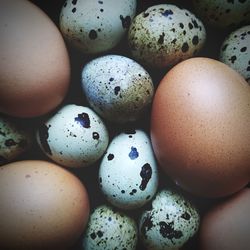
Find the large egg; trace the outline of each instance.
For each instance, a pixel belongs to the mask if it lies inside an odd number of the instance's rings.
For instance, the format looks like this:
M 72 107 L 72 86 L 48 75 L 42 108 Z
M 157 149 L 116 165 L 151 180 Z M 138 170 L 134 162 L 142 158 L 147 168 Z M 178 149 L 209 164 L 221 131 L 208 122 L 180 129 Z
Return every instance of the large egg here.
M 244 250 L 249 249 L 250 243 L 249 233 L 250 227 L 250 219 L 249 215 L 250 205 L 250 188 L 245 188 L 231 197 L 228 198 L 216 205 L 204 215 L 201 225 L 199 235 L 200 250 L 221 250 L 225 249 L 230 250 L 239 249 Z
M 153 148 L 160 165 L 173 180 L 184 189 L 196 195 L 208 197 L 217 197 L 229 195 L 244 187 L 250 179 L 250 89 L 245 80 L 237 72 L 221 62 L 208 58 L 197 57 L 183 61 L 171 69 L 162 79 L 156 91 L 152 106 L 151 127 L 151 136 Z
M 58 106 L 63 100 L 67 92 L 70 78 L 70 68 L 68 52 L 61 34 L 56 26 L 48 16 L 40 9 L 29 1 L 23 0 L 3 0 L 0 4 L 0 112 L 19 117 L 31 117 L 46 114 Z
M 89 202 L 87 193 L 85 187 L 79 179 L 68 171 L 52 163 L 38 160 L 28 160 L 26 161 L 19 161 L 5 165 L 0 168 L 0 216 L 1 220 L 0 227 L 0 249 L 69 249 L 78 239 L 86 226 L 89 214 Z

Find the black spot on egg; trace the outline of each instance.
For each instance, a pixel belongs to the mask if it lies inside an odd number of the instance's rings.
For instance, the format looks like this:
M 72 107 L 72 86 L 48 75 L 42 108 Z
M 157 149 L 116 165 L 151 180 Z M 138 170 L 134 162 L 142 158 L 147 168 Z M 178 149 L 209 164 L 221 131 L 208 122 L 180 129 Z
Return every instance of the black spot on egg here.
M 183 234 L 181 231 L 177 230 L 174 229 L 174 224 L 173 222 L 167 223 L 163 221 L 161 221 L 160 223 L 159 221 L 160 230 L 160 234 L 161 234 L 163 238 L 167 238 L 171 240 L 175 238 L 175 239 L 179 239 L 180 238 L 184 235 Z
M 183 23 L 179 23 L 180 28 L 183 29 L 184 28 L 184 24 Z
M 91 29 L 89 33 L 89 37 L 91 40 L 95 40 L 96 39 L 98 35 L 96 31 L 92 29 L 92 31 Z
M 140 175 L 142 179 L 141 183 L 139 187 L 142 191 L 145 190 L 148 183 L 151 178 L 152 174 L 152 169 L 149 163 L 146 163 L 146 165 L 145 163 L 141 169 Z
M 16 146 L 18 144 L 12 139 L 7 139 L 5 142 L 5 146 L 8 147 Z
M 189 213 L 185 212 L 185 213 L 181 215 L 181 219 L 182 218 L 186 220 L 190 220 L 191 217 Z
M 115 96 L 116 95 L 118 95 L 120 91 L 121 87 L 120 89 L 120 86 L 116 86 L 114 89 Z
M 114 159 L 114 155 L 113 154 L 109 154 L 107 157 L 109 161 Z
M 98 1 L 99 4 L 103 4 L 103 1 Z
M 94 232 L 90 234 L 91 239 L 95 240 L 94 239 L 96 238 L 96 234 Z
M 161 14 L 166 17 L 167 17 L 171 15 L 173 15 L 173 11 L 171 10 L 166 10 Z
M 232 62 L 233 65 L 234 63 L 237 58 L 236 56 L 232 56 L 229 60 Z
M 152 216 L 147 216 L 144 220 L 141 227 L 141 231 L 142 235 L 144 235 L 145 238 L 147 238 L 146 234 L 148 230 L 149 232 L 150 228 L 151 230 L 153 226 Z
M 129 194 L 132 196 L 133 195 L 138 191 L 135 189 L 133 189 Z
M 99 137 L 99 133 L 95 132 L 94 133 L 93 131 L 92 136 L 94 140 L 98 140 L 100 136 Z
M 130 16 L 126 16 L 125 18 L 121 15 L 120 14 L 120 19 L 122 23 L 122 25 L 124 29 L 128 29 L 130 27 L 131 21 L 131 17 Z
M 136 160 L 134 159 L 138 158 L 139 154 L 137 150 L 137 148 L 133 147 L 131 147 L 131 150 L 129 154 L 129 158 L 132 160 Z
M 136 130 L 132 129 L 127 129 L 123 132 L 126 134 L 136 134 Z
M 247 47 L 243 47 L 239 50 L 242 52 L 245 52 L 247 49 Z
M 158 40 L 158 44 L 163 44 L 164 42 L 165 33 L 163 32 L 160 36 Z
M 188 43 L 185 42 L 185 44 L 184 42 L 181 48 L 182 52 L 185 53 L 189 50 L 189 46 Z
M 194 27 L 192 23 L 188 23 L 188 26 L 191 31 L 193 28 Z
M 79 113 L 77 117 L 75 117 L 75 121 L 81 124 L 82 127 L 86 128 L 90 128 L 90 122 L 89 115 L 86 113 L 81 113 L 80 115 Z
M 72 11 L 72 13 L 75 13 L 76 12 L 76 8 L 73 8 Z
M 197 45 L 199 43 L 199 39 L 198 36 L 194 36 L 192 39 L 192 43 L 193 45 Z
M 72 4 L 75 5 L 76 5 L 78 0 L 72 0 Z
M 49 136 L 49 131 L 48 133 L 50 126 L 48 127 L 47 128 L 46 124 L 42 124 L 39 128 L 38 131 L 40 142 L 42 147 L 47 154 L 52 155 L 52 153 L 49 145 L 47 140 Z

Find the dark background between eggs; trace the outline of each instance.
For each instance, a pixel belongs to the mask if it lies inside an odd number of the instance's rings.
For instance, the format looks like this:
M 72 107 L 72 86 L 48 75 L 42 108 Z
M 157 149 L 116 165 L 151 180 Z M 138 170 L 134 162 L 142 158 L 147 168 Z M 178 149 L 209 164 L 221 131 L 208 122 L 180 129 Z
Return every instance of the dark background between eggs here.
M 81 87 L 81 71 L 84 64 L 93 58 L 102 55 L 88 56 L 82 54 L 78 51 L 74 49 L 67 44 L 71 63 L 71 82 L 69 91 L 63 103 L 58 108 L 68 103 L 72 103 L 84 106 L 88 105 L 82 94 Z M 100 159 L 97 163 L 89 167 L 81 169 L 68 169 L 75 174 L 81 179 L 88 190 L 91 208 L 92 211 L 97 206 L 106 202 L 99 189 L 98 184 L 98 168 L 100 163 Z M 206 29 L 207 35 L 206 42 L 202 50 L 197 56 L 203 56 L 218 59 L 219 50 L 222 43 L 231 30 L 218 30 L 204 24 Z M 65 0 L 57 0 L 51 1 L 47 0 L 30 0 L 35 4 L 41 8 L 52 20 L 57 26 L 59 29 L 59 18 L 60 12 Z M 163 3 L 173 4 L 191 11 L 199 17 L 198 13 L 195 13 L 191 0 L 137 0 L 137 13 L 139 13 L 150 6 Z M 150 113 L 147 113 L 143 119 L 134 124 L 128 125 L 116 125 L 105 122 L 109 131 L 111 141 L 113 136 L 124 129 L 135 128 L 142 129 L 149 133 L 149 123 Z M 217 201 L 207 199 L 194 197 L 181 190 L 177 190 L 181 192 L 195 204 L 200 211 L 201 215 Z M 35 141 L 32 148 L 26 153 L 16 160 L 31 159 L 41 159 L 50 161 L 41 151 Z M 13 118 L 13 120 L 27 127 L 28 126 L 35 131 L 35 128 L 44 120 L 51 115 L 51 113 L 41 117 L 29 119 L 17 119 Z M 131 57 L 127 46 L 126 35 L 123 40 L 114 49 L 102 54 L 118 54 Z M 160 80 L 166 73 L 168 69 L 158 70 L 150 68 L 145 68 L 151 76 L 156 87 Z M 197 249 L 197 235 L 190 239 L 189 242 L 181 249 L 192 250 Z M 173 186 L 173 184 L 165 175 L 160 173 L 160 179 L 159 188 L 164 187 Z M 149 204 L 140 209 L 126 212 L 137 221 L 143 209 L 151 205 Z M 76 250 L 81 249 L 81 243 L 80 240 L 72 250 Z M 144 248 L 139 240 L 137 250 L 143 250 Z

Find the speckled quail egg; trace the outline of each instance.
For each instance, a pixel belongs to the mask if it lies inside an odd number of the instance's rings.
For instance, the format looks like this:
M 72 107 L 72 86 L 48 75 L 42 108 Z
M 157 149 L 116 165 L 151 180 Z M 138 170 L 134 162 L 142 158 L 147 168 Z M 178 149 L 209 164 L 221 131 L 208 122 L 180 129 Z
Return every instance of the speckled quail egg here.
M 250 0 L 193 0 L 193 6 L 194 10 L 204 23 L 213 27 L 221 29 L 229 29 L 241 25 L 250 21 Z
M 150 7 L 136 16 L 131 23 L 128 33 L 128 43 L 133 57 L 140 62 L 151 67 L 156 67 L 160 68 L 170 66 L 175 64 L 182 60 L 189 58 L 197 54 L 202 48 L 206 39 L 206 31 L 204 26 L 200 20 L 192 13 L 186 9 L 182 9 L 172 4 L 158 4 Z
M 0 117 L 0 165 L 1 165 L 5 164 L 15 159 L 22 154 L 28 151 L 33 141 L 32 131 L 29 129 L 25 128 L 18 123 L 13 121 L 6 117 Z
M 248 25 L 240 28 L 234 31 L 227 36 L 224 41 L 221 47 L 220 52 L 219 59 L 234 69 L 242 75 L 250 85 L 250 25 Z
M 107 128 L 99 116 L 89 108 L 72 104 L 68 104 L 63 107 L 55 114 L 46 121 L 47 122 L 42 123 L 37 132 L 37 141 L 43 152 L 50 158 L 57 163 L 67 167 L 82 167 L 91 165 L 99 159 L 104 153 L 108 145 L 109 139 Z
M 91 215 L 88 223 L 87 228 L 84 234 L 82 244 L 84 250 L 109 250 L 111 249 L 132 250 L 136 249 L 137 240 L 138 236 L 137 230 L 137 226 L 134 220 L 123 213 L 119 211 L 115 210 L 111 207 L 106 205 L 101 205 L 94 210 Z
M 112 49 L 119 43 L 126 33 L 131 22 L 135 15 L 137 3 L 136 0 L 108 0 L 104 1 L 90 0 L 66 0 L 61 10 L 60 19 L 60 30 L 68 42 L 84 53 L 91 54 L 100 53 Z
M 85 65 L 82 70 L 82 90 L 88 101 L 90 106 L 102 117 L 107 120 L 112 122 L 121 123 L 132 122 L 137 120 L 143 116 L 150 106 L 152 102 L 154 91 L 154 86 L 150 75 L 142 66 L 135 61 L 127 57 L 119 55 L 105 55 L 92 60 Z
M 198 230 L 199 226 L 200 220 L 199 212 L 192 203 L 183 196 L 175 191 L 173 190 L 163 189 L 158 192 L 156 196 L 152 202 L 152 208 L 149 210 L 143 212 L 139 220 L 139 234 L 141 239 L 143 243 L 147 249 L 155 250 L 159 250 L 178 249 L 184 245 L 191 237 L 195 235 Z
M 158 184 L 158 170 L 156 161 L 154 156 L 149 137 L 143 130 L 138 129 L 121 133 L 114 137 L 109 146 L 101 162 L 99 170 L 99 182 L 101 190 L 109 202 L 113 205 L 122 209 L 133 209 L 141 207 L 152 199 L 157 190 Z

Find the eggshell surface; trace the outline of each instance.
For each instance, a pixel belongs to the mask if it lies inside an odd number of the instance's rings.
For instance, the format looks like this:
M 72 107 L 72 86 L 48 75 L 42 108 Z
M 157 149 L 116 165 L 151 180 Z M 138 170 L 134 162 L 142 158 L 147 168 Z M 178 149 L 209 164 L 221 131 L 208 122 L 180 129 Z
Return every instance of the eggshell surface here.
M 133 209 L 141 207 L 151 200 L 157 191 L 158 185 L 158 167 L 153 152 L 149 137 L 143 130 L 135 130 L 132 132 L 125 132 L 118 135 L 112 140 L 101 162 L 99 170 L 99 182 L 101 190 L 109 202 L 110 202 L 115 206 L 124 209 Z
M 83 167 L 91 165 L 95 162 L 104 154 L 109 142 L 109 137 L 107 128 L 99 116 L 93 111 L 90 108 L 73 104 L 68 104 L 64 106 L 56 113 L 43 123 L 42 122 L 36 133 L 38 144 L 43 152 L 51 159 L 59 164 L 69 167 Z
M 70 78 L 70 68 L 68 52 L 61 34 L 56 26 L 43 11 L 29 1 L 23 0 L 3 0 L 0 4 L 0 84 L 0 112 L 10 115 L 20 117 L 31 117 L 43 115 L 53 110 L 63 101 L 68 89 Z
M 64 169 L 52 163 L 39 160 L 28 160 L 24 161 L 18 161 L 5 165 L 0 168 L 0 215 L 1 219 L 0 228 L 0 249 L 69 249 L 75 243 L 82 233 L 88 221 L 89 207 L 88 195 L 84 186 L 78 178 Z
M 205 250 L 220 250 L 224 249 L 231 250 L 237 249 L 246 250 L 249 248 L 250 242 L 249 234 L 250 226 L 250 219 L 248 215 L 250 207 L 250 188 L 246 188 L 225 200 L 220 202 L 205 214 L 203 219 L 201 223 L 199 235 L 200 248 L 198 249 Z
M 198 211 L 195 206 L 191 203 L 183 196 L 172 190 L 163 189 L 159 191 L 155 197 L 152 202 L 152 208 L 143 212 L 140 218 L 139 225 L 139 234 L 144 244 L 147 249 L 155 250 L 178 249 L 184 245 L 191 237 L 195 235 L 198 230 L 200 221 L 200 216 Z
M 101 116 L 106 120 L 117 123 L 124 123 L 133 122 L 142 118 L 149 109 L 151 105 L 154 93 L 154 87 L 152 79 L 148 72 L 139 64 L 135 61 L 127 57 L 119 55 L 108 55 L 99 57 L 92 60 L 85 65 L 82 70 L 82 90 L 88 101 L 90 106 Z
M 171 69 L 160 82 L 154 98 L 151 116 L 151 136 L 153 148 L 160 165 L 167 174 L 179 185 L 184 189 L 196 195 L 211 197 L 217 197 L 231 194 L 241 189 L 248 183 L 250 174 L 250 129 L 250 88 L 242 76 L 228 66 L 216 60 L 208 58 L 192 58 L 180 63 Z
M 60 28 L 62 33 L 68 42 L 85 54 L 94 54 L 104 52 L 113 48 L 118 44 L 125 35 L 132 19 L 134 17 L 136 10 L 136 0 L 109 0 L 103 1 L 81 0 L 72 1 L 70 0 L 66 0 L 62 8 L 60 18 Z
M 133 20 L 129 29 L 128 36 L 128 43 L 133 57 L 141 63 L 154 68 L 162 68 L 171 66 L 183 60 L 193 56 L 201 50 L 206 40 L 206 31 L 204 26 L 200 20 L 192 13 L 188 10 L 179 8 L 178 6 L 170 4 L 161 4 L 157 5 L 154 5 L 137 15 Z
M 106 205 L 101 205 L 95 209 L 91 215 L 85 232 L 83 236 L 82 246 L 84 250 L 101 250 L 120 249 L 135 250 L 137 242 L 137 226 L 135 221 L 131 218 L 122 212 L 115 210 L 111 207 Z

